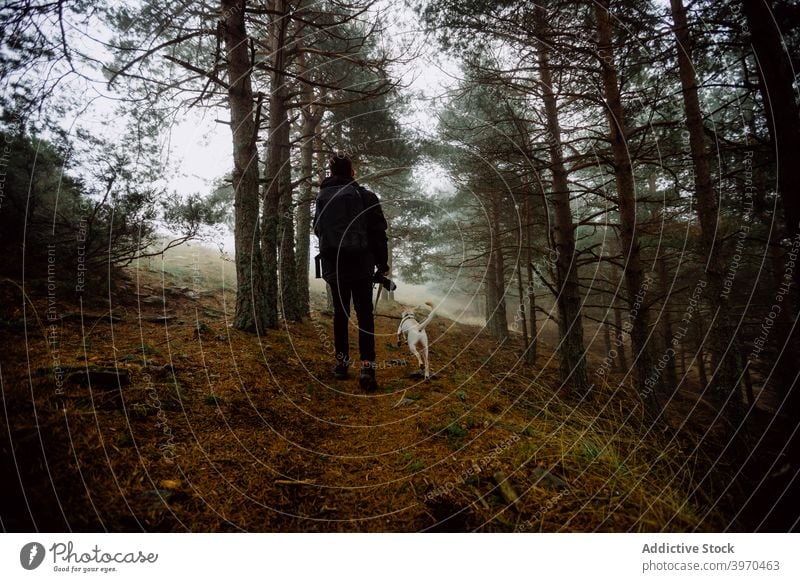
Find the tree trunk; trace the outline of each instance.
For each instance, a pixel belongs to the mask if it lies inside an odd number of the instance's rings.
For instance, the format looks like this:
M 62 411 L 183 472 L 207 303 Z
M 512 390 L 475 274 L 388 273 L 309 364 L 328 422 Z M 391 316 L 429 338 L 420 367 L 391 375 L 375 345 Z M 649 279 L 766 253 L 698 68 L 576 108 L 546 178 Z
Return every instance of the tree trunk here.
M 271 188 L 266 184 L 263 189 L 263 202 L 260 231 L 265 283 L 264 288 L 265 300 L 268 304 L 273 315 L 272 327 L 277 327 L 278 317 L 279 284 L 278 277 L 278 255 L 279 201 L 277 197 L 280 193 L 277 188 Z M 268 168 L 270 142 L 266 142 L 264 159 L 265 167 Z M 268 177 L 268 169 L 265 173 Z
M 314 199 L 312 174 L 313 146 L 313 139 L 303 138 L 301 154 L 301 173 L 307 177 L 307 182 L 301 190 L 298 202 L 297 213 L 297 232 L 296 249 L 297 271 L 297 293 L 301 316 L 308 316 L 310 307 L 310 281 L 309 277 L 310 259 L 311 215 L 311 204 Z M 308 136 L 306 124 L 304 122 L 304 135 Z
M 729 411 L 733 426 L 737 426 L 743 412 L 742 401 L 740 394 L 740 373 L 737 354 L 730 340 L 732 335 L 728 322 L 729 318 L 727 296 L 723 294 L 724 272 L 721 264 L 719 247 L 715 242 L 718 211 L 717 195 L 713 188 L 708 153 L 705 142 L 702 116 L 694 67 L 692 61 L 692 49 L 685 9 L 681 0 L 670 0 L 674 25 L 673 29 L 677 42 L 679 71 L 692 159 L 697 211 L 701 229 L 700 235 L 702 248 L 706 254 L 706 274 L 708 278 L 709 303 L 716 318 L 709 333 L 713 372 L 710 383 L 711 401 L 721 413 L 725 410 Z
M 536 306 L 535 283 L 532 258 L 532 252 L 531 231 L 532 227 L 531 220 L 531 204 L 532 192 L 525 198 L 525 214 L 526 226 L 525 230 L 526 242 L 527 293 L 530 340 L 527 352 L 528 357 L 526 361 L 531 364 L 535 363 L 538 346 L 538 333 L 536 315 Z
M 498 336 L 498 330 L 496 326 L 496 308 L 497 304 L 496 283 L 496 265 L 494 258 L 493 251 L 489 251 L 486 273 L 484 284 L 485 292 L 486 322 L 489 333 L 494 336 Z
M 509 335 L 505 295 L 506 286 L 505 279 L 505 267 L 500 236 L 499 204 L 495 201 L 492 210 L 492 217 L 493 221 L 492 230 L 492 254 L 495 265 L 494 273 L 495 277 L 494 283 L 495 287 L 496 304 L 494 312 L 496 335 L 500 340 L 507 340 Z
M 667 358 L 664 370 L 664 378 L 668 394 L 672 394 L 677 387 L 676 356 L 672 342 L 674 334 L 670 306 L 670 295 L 671 283 L 665 257 L 665 251 L 662 243 L 659 254 L 656 260 L 656 266 L 658 278 L 658 287 L 659 295 L 663 297 L 662 304 L 663 308 L 660 315 L 663 349 L 662 358 Z M 648 179 L 649 194 L 654 200 L 656 193 L 656 179 L 655 174 L 651 174 Z M 659 217 L 659 212 L 653 212 L 651 216 L 654 223 Z M 674 350 L 668 353 L 670 349 Z
M 314 139 L 314 145 L 317 161 L 316 165 L 317 177 L 317 181 L 320 185 L 326 176 L 326 164 L 325 153 L 323 149 L 323 144 L 321 135 L 317 133 Z M 326 309 L 328 313 L 333 314 L 333 305 L 332 292 L 329 284 L 325 282 L 326 294 Z
M 694 330 L 696 342 L 696 356 L 698 368 L 698 374 L 701 388 L 704 393 L 709 384 L 705 361 L 705 353 L 703 340 L 704 332 L 704 323 L 701 315 L 698 313 L 694 320 Z
M 535 31 L 538 38 L 537 55 L 542 96 L 547 125 L 548 141 L 552 178 L 553 231 L 552 236 L 556 253 L 556 277 L 560 340 L 558 347 L 561 388 L 568 389 L 577 397 L 584 397 L 589 389 L 586 367 L 581 310 L 581 300 L 575 253 L 575 230 L 572 219 L 567 173 L 564 165 L 561 133 L 549 59 L 546 9 L 540 4 L 534 8 L 535 18 Z
M 308 315 L 310 303 L 310 284 L 309 277 L 310 255 L 311 220 L 311 205 L 314 198 L 313 161 L 313 138 L 316 127 L 306 116 L 303 123 L 302 130 L 303 134 L 301 144 L 301 172 L 304 182 L 300 192 L 297 210 L 297 234 L 296 249 L 297 271 L 297 294 L 302 317 Z
M 527 362 L 529 361 L 529 357 L 528 353 L 530 345 L 526 315 L 525 302 L 526 298 L 524 290 L 522 271 L 521 265 L 518 265 L 516 272 L 517 286 L 519 305 L 519 309 L 515 319 L 521 323 L 523 339 L 523 359 Z
M 388 235 L 387 240 L 387 263 L 389 267 L 390 278 L 394 278 L 394 274 L 392 270 L 393 266 L 393 250 L 392 237 Z M 389 301 L 394 302 L 395 300 L 395 291 L 386 291 L 386 295 Z
M 295 251 L 294 202 L 290 185 L 290 163 L 287 158 L 281 165 L 279 180 L 281 184 L 281 193 L 279 201 L 279 232 L 280 290 L 281 307 L 285 318 L 294 321 L 301 321 L 304 309 L 304 305 L 297 286 L 298 272 Z M 286 123 L 288 127 L 288 116 Z M 287 145 L 286 150 L 291 147 Z
M 779 32 L 772 27 L 773 20 L 769 4 L 764 0 L 743 0 L 743 7 L 749 25 L 759 79 L 759 87 L 765 110 L 765 117 L 772 142 L 769 151 L 775 154 L 774 162 L 777 167 L 777 190 L 782 202 L 786 229 L 791 249 L 800 234 L 800 169 L 797 162 L 800 158 L 800 112 L 795 98 L 794 75 L 791 61 L 782 44 Z M 794 290 L 790 292 L 776 324 L 775 341 L 778 355 L 772 380 L 777 392 L 786 398 L 785 412 L 796 418 L 800 409 L 800 390 L 797 384 L 797 363 L 800 358 L 800 326 L 792 324 L 800 312 L 800 269 L 795 268 L 793 274 Z M 770 233 L 770 254 L 772 258 L 776 289 L 789 282 L 781 280 L 785 274 L 785 266 L 779 243 L 780 236 L 770 222 L 764 197 L 768 189 L 762 172 L 754 170 L 755 187 L 753 191 L 758 202 L 756 209 Z M 800 465 L 800 432 L 796 432 L 787 444 L 786 449 L 795 466 Z M 749 363 L 745 360 L 743 364 L 745 372 L 744 378 L 749 400 L 754 401 Z M 747 119 L 751 134 L 757 137 L 757 130 L 753 113 Z
M 649 311 L 646 297 L 650 279 L 644 276 L 637 230 L 636 195 L 633 171 L 627 143 L 627 124 L 622 106 L 612 44 L 612 29 L 609 11 L 609 0 L 595 2 L 595 15 L 598 33 L 598 48 L 604 95 L 606 101 L 611 147 L 613 155 L 620 223 L 619 230 L 625 264 L 624 274 L 628 298 L 631 305 L 630 313 L 632 356 L 635 363 L 637 390 L 644 403 L 646 412 L 652 420 L 659 417 L 662 410 L 662 389 L 659 376 L 655 372 L 652 348 L 648 340 L 649 332 Z
M 622 310 L 619 306 L 619 301 L 618 297 L 614 297 L 614 310 L 615 326 L 617 330 L 616 335 L 616 340 L 618 344 L 617 353 L 617 371 L 625 373 L 629 370 L 627 359 L 625 345 L 625 333 L 622 322 Z
M 800 108 L 797 103 L 794 85 L 795 77 L 790 56 L 782 43 L 781 34 L 774 24 L 774 17 L 768 0 L 742 0 L 744 11 L 750 29 L 752 46 L 754 50 L 760 81 L 760 90 L 765 109 L 765 117 L 772 140 L 771 151 L 776 153 L 775 161 L 778 172 L 778 192 L 782 201 L 787 233 L 791 239 L 800 231 L 800 166 L 797 162 L 800 158 Z M 800 286 L 800 270 L 795 270 L 795 280 Z
M 669 357 L 665 364 L 664 375 L 664 379 L 668 389 L 667 393 L 671 395 L 677 386 L 677 376 L 675 359 L 676 355 L 674 352 L 668 353 L 666 350 L 673 348 L 672 343 L 674 333 L 673 328 L 669 302 L 669 293 L 670 285 L 669 276 L 664 255 L 662 250 L 657 259 L 657 270 L 659 286 L 659 293 L 663 298 L 663 309 L 661 315 L 661 328 L 664 350 L 664 355 L 661 357 Z
M 705 352 L 701 344 L 697 349 L 698 373 L 700 383 L 704 392 L 706 390 L 709 384 L 706 368 L 705 356 Z
M 287 106 L 287 88 L 285 84 L 286 52 L 286 38 L 288 23 L 285 0 L 274 0 L 274 14 L 270 25 L 271 45 L 273 49 L 273 67 L 269 109 L 269 121 L 270 133 L 267 150 L 266 178 L 264 211 L 263 244 L 265 255 L 265 268 L 277 270 L 279 258 L 280 262 L 280 296 L 282 312 L 286 319 L 298 320 L 302 319 L 297 287 L 297 280 L 294 247 L 294 213 L 291 186 L 290 145 L 290 129 Z
M 270 303 L 265 292 L 269 276 L 263 270 L 258 228 L 259 212 L 259 179 L 257 137 L 257 130 L 251 81 L 251 64 L 244 18 L 246 0 L 222 0 L 223 34 L 227 60 L 227 71 L 230 82 L 228 93 L 228 103 L 230 108 L 234 166 L 233 170 L 234 204 L 235 211 L 234 226 L 237 284 L 236 304 L 233 325 L 238 329 L 263 333 L 267 327 L 274 327 L 277 320 L 274 303 Z
M 681 376 L 685 376 L 687 372 L 686 357 L 686 353 L 685 342 L 681 340 L 680 346 L 680 350 L 681 372 Z
M 748 407 L 752 408 L 755 404 L 754 388 L 747 360 L 747 355 L 741 344 L 738 348 L 740 359 L 740 364 L 743 369 L 743 376 L 745 387 L 746 400 Z
M 310 260 L 311 214 L 311 206 L 315 197 L 314 186 L 314 173 L 313 162 L 315 137 L 320 120 L 319 112 L 311 105 L 314 101 L 314 90 L 307 77 L 309 73 L 307 66 L 305 53 L 298 47 L 298 61 L 300 77 L 306 81 L 302 83 L 302 97 L 304 104 L 302 111 L 303 120 L 302 127 L 300 160 L 301 180 L 303 180 L 297 205 L 297 231 L 296 250 L 297 272 L 297 295 L 301 316 L 308 316 L 310 308 L 309 272 Z

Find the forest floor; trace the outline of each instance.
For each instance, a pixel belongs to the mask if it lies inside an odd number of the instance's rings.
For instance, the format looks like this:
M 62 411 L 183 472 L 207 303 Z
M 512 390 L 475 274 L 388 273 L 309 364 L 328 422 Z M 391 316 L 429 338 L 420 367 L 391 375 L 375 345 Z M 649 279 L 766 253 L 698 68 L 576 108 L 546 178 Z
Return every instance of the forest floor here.
M 3 530 L 90 531 L 713 531 L 728 523 L 716 506 L 698 493 L 694 474 L 696 462 L 673 437 L 643 430 L 639 407 L 629 390 L 612 385 L 596 386 L 593 402 L 569 403 L 560 397 L 557 363 L 551 346 L 541 344 L 535 365 L 520 362 L 521 341 L 513 338 L 501 346 L 479 328 L 436 317 L 429 328 L 433 381 L 414 378 L 417 366 L 407 347 L 394 344 L 400 306 L 383 303 L 376 319 L 380 391 L 368 395 L 359 391 L 356 379 L 333 381 L 331 359 L 332 321 L 318 306 L 304 323 L 285 322 L 261 337 L 230 328 L 234 295 L 206 276 L 199 287 L 196 272 L 155 267 L 128 271 L 129 279 L 104 301 L 86 305 L 60 300 L 49 314 L 46 293 L 30 285 L 26 302 L 17 282 L 0 282 L 3 348 L 0 358 L 4 415 L 8 427 L 0 443 L 8 493 L 0 503 Z

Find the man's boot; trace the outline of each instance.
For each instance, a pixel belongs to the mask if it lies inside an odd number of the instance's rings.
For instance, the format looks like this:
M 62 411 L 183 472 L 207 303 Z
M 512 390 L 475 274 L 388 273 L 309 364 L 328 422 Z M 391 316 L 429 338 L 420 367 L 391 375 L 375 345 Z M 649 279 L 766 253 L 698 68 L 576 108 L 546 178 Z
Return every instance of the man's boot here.
M 359 384 L 362 390 L 369 392 L 373 392 L 377 390 L 378 386 L 376 379 L 376 371 L 375 373 L 376 366 L 374 362 L 366 361 L 362 361 L 359 378 Z

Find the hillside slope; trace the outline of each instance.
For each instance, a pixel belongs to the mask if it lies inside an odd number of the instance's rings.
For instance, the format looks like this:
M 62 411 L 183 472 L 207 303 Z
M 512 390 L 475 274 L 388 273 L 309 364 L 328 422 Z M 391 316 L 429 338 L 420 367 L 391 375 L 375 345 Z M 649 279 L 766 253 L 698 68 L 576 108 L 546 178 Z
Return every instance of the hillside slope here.
M 17 283 L 2 283 L 4 349 L 0 357 L 5 418 L 9 425 L 1 442 L 4 475 L 20 475 L 14 491 L 0 502 L 3 527 L 8 530 L 217 531 L 664 531 L 712 530 L 723 523 L 713 508 L 690 496 L 693 463 L 670 438 L 642 431 L 636 407 L 625 392 L 599 386 L 593 403 L 566 403 L 559 397 L 557 367 L 551 348 L 543 346 L 536 367 L 519 365 L 514 339 L 501 346 L 477 328 L 437 317 L 429 328 L 434 381 L 426 382 L 410 377 L 416 366 L 406 347 L 396 348 L 394 335 L 399 311 L 382 307 L 377 322 L 380 391 L 372 396 L 359 392 L 355 379 L 335 383 L 331 373 L 331 318 L 315 310 L 309 322 L 287 324 L 260 337 L 231 329 L 232 293 L 219 289 L 189 289 L 182 278 L 156 271 L 130 271 L 130 278 L 105 305 L 57 304 L 57 318 L 48 322 L 46 297 L 31 290 L 26 302 Z

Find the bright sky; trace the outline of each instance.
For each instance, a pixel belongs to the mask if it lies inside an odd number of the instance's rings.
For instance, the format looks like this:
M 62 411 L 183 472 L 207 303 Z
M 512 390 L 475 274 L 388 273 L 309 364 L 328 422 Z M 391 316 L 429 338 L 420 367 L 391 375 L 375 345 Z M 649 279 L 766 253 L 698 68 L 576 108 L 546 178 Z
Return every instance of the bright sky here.
M 228 122 L 229 114 L 223 107 L 213 110 L 198 108 L 184 113 L 163 136 L 164 183 L 170 189 L 186 195 L 196 192 L 202 194 L 208 193 L 214 180 L 229 172 L 232 166 L 232 140 L 229 126 L 216 120 Z M 396 55 L 405 46 L 409 47 L 406 56 L 412 54 L 416 57 L 406 63 L 398 65 L 391 71 L 407 86 L 403 91 L 414 95 L 409 114 L 402 117 L 402 122 L 426 135 L 435 129 L 437 122 L 434 100 L 444 95 L 457 80 L 459 72 L 458 63 L 437 52 L 435 42 L 426 41 L 414 13 L 401 4 L 394 4 L 389 0 L 382 0 L 378 6 L 388 23 L 389 34 L 382 39 Z M 63 120 L 63 126 L 74 136 L 80 128 L 94 135 L 108 136 L 121 135 L 126 131 L 126 120 L 116 116 L 114 112 L 125 84 L 116 86 L 110 92 L 98 65 L 80 67 L 83 78 L 74 78 L 60 87 L 66 94 L 77 96 L 81 105 L 77 114 Z M 103 44 L 111 40 L 110 30 L 94 25 L 89 37 L 84 30 L 68 27 L 67 34 L 74 49 L 98 62 L 111 62 L 111 54 Z M 448 188 L 446 176 L 435 168 L 425 168 L 426 176 L 424 183 L 432 192 Z M 29 78 L 39 77 L 45 73 L 32 71 Z
M 458 64 L 435 51 L 435 44 L 431 42 L 420 42 L 423 35 L 415 15 L 401 5 L 394 5 L 390 2 L 382 2 L 381 9 L 385 11 L 390 24 L 392 47 L 407 43 L 413 43 L 418 55 L 412 62 L 398 66 L 394 73 L 399 76 L 409 92 L 422 97 L 412 105 L 412 113 L 404 118 L 403 122 L 422 132 L 430 132 L 437 124 L 435 111 L 431 106 L 431 99 L 443 95 L 456 81 L 459 74 Z M 217 115 L 227 121 L 227 111 L 191 111 L 184 121 L 172 129 L 172 157 L 178 162 L 178 172 L 169 179 L 170 186 L 182 193 L 207 192 L 213 180 L 229 171 L 232 164 L 232 143 L 229 126 L 214 122 Z

